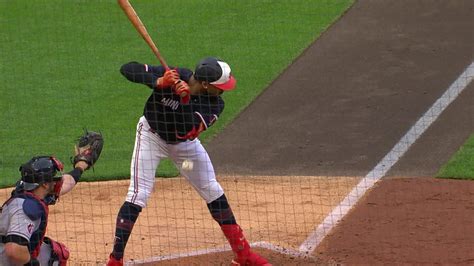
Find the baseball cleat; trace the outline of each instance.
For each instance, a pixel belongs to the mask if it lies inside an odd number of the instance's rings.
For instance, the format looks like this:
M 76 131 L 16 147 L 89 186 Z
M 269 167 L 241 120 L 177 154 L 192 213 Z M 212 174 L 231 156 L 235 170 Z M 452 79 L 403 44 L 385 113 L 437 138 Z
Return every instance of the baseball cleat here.
M 123 259 L 121 259 L 119 260 L 112 256 L 114 255 L 110 254 L 109 259 L 106 265 L 107 266 L 123 266 Z
M 245 256 L 243 256 L 239 258 L 235 258 L 231 263 L 232 266 L 273 266 L 266 259 L 255 253 L 251 252 L 250 252 Z

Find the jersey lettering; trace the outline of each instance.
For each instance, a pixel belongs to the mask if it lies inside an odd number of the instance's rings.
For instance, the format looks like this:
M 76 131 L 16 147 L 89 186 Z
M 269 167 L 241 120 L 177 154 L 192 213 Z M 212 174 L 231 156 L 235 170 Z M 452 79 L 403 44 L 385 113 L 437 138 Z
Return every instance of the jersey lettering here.
M 162 98 L 161 101 L 162 104 L 169 107 L 174 110 L 178 110 L 176 109 L 178 108 L 180 103 L 179 102 L 179 101 L 174 100 L 170 98 Z

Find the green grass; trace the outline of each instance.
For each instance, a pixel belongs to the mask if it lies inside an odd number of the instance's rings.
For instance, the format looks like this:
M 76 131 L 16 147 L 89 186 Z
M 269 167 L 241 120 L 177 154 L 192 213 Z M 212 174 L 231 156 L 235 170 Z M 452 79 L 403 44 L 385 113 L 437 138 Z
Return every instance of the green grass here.
M 136 123 L 142 112 L 144 103 L 150 92 L 146 87 L 128 82 L 119 74 L 118 69 L 124 63 L 134 60 L 146 63 L 158 63 L 151 51 L 132 26 L 115 1 L 55 0 L 0 0 L 0 61 L 0 107 L 1 113 L 0 142 L 0 186 L 10 186 L 18 177 L 18 166 L 37 154 L 54 154 L 63 161 L 69 161 L 74 141 L 81 133 L 84 128 L 100 131 L 104 134 L 105 144 L 102 156 L 95 170 L 87 172 L 84 180 L 127 178 L 134 141 Z M 224 95 L 226 108 L 218 123 L 201 136 L 204 144 L 230 122 L 333 22 L 352 4 L 353 0 L 236 0 L 230 1 L 212 0 L 146 1 L 131 1 L 169 65 L 178 65 L 192 68 L 201 57 L 212 55 L 220 57 L 229 62 L 238 81 L 238 89 Z M 160 176 L 172 176 L 178 174 L 170 162 L 166 160 L 157 171 Z
M 474 179 L 474 133 L 466 142 L 456 153 L 440 170 L 437 175 L 437 177 L 447 178 L 466 179 Z

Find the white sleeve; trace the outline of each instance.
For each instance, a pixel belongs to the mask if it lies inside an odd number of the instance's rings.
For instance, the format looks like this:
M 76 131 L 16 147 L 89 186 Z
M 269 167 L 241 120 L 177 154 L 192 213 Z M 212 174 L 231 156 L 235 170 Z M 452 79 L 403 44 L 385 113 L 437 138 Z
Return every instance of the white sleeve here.
M 9 204 L 10 220 L 9 226 L 8 228 L 7 235 L 17 235 L 23 237 L 29 241 L 34 231 L 38 229 L 41 219 L 32 220 L 24 213 L 23 209 L 23 205 L 24 199 L 15 199 Z

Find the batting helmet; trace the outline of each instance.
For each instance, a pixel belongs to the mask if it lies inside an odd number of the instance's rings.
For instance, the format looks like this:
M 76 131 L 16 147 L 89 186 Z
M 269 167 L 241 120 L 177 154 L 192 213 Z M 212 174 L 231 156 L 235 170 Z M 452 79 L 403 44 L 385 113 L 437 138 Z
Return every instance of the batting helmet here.
M 201 60 L 197 65 L 195 69 L 194 76 L 196 80 L 208 82 L 218 88 L 226 91 L 234 89 L 236 82 L 236 78 L 232 75 L 230 66 L 225 62 L 217 58 L 213 57 L 208 57 Z
M 23 188 L 27 191 L 35 190 L 40 184 L 56 181 L 60 181 L 62 177 L 63 164 L 59 160 L 54 157 L 50 156 L 38 156 L 33 158 L 24 164 L 20 166 L 19 170 L 21 173 L 21 180 L 23 184 Z M 60 176 L 56 176 L 58 171 L 60 172 Z

